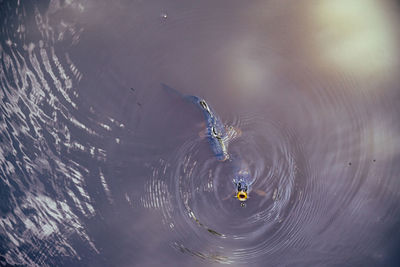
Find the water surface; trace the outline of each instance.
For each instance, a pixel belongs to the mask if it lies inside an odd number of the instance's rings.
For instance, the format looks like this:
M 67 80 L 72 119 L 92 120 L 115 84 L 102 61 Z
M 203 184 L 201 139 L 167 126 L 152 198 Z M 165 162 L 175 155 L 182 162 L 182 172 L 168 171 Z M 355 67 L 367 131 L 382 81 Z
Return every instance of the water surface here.
M 399 266 L 400 167 L 400 115 L 398 3 L 394 1 L 300 1 L 295 4 L 291 1 L 99 1 L 85 0 L 53 1 L 1 1 L 0 80 L 1 107 L 0 128 L 0 261 L 2 265 L 31 266 L 216 266 L 223 264 L 242 266 Z M 229 151 L 240 156 L 250 169 L 255 181 L 245 208 L 233 197 L 232 166 L 215 159 L 207 141 L 198 136 L 204 127 L 203 116 L 195 106 L 162 90 L 162 82 L 185 94 L 204 97 L 226 124 L 241 129 L 242 135 L 229 144 Z

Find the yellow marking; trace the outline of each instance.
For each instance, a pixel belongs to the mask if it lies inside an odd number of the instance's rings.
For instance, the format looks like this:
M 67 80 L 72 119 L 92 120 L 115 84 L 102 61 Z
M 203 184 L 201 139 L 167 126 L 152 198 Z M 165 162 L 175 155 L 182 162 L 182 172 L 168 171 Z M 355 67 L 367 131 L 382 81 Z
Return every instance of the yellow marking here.
M 247 198 L 247 193 L 244 191 L 239 191 L 237 194 L 237 198 L 241 201 L 245 201 Z

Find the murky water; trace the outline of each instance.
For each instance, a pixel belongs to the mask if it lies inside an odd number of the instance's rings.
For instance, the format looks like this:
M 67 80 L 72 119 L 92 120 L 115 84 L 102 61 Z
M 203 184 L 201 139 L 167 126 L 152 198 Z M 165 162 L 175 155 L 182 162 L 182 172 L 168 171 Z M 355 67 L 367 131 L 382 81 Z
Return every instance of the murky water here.
M 295 4 L 290 1 L 111 1 L 4 1 L 0 2 L 1 15 L 0 66 L 1 111 L 0 124 L 0 265 L 51 266 L 218 266 L 225 263 L 234 266 L 399 266 L 400 227 L 400 150 L 399 7 L 396 1 L 301 1 Z M 204 117 L 195 106 L 162 90 L 162 82 L 185 94 L 201 96 L 213 107 L 225 124 L 240 129 L 242 135 L 229 143 L 229 152 L 240 156 L 254 180 L 245 208 L 233 197 L 232 164 L 218 161 L 213 155 L 208 142 L 198 134 L 204 129 Z

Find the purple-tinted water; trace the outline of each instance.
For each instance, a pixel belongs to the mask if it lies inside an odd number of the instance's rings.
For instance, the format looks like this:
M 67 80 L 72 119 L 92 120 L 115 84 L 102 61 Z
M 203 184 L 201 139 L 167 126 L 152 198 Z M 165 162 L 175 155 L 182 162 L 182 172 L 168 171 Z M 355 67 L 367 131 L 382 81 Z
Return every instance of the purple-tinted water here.
M 47 1 L 4 1 L 0 2 L 0 90 L 1 99 L 0 136 L 0 265 L 49 266 L 218 266 L 225 263 L 234 266 L 399 266 L 400 224 L 400 115 L 398 2 L 394 1 L 230 1 L 97 1 L 90 0 Z M 204 119 L 198 108 L 162 90 L 162 82 L 185 94 L 203 97 L 227 125 L 240 129 L 242 135 L 229 144 L 229 152 L 240 156 L 255 180 L 245 208 L 233 197 L 232 166 L 215 158 L 207 141 L 198 136 L 204 126 Z

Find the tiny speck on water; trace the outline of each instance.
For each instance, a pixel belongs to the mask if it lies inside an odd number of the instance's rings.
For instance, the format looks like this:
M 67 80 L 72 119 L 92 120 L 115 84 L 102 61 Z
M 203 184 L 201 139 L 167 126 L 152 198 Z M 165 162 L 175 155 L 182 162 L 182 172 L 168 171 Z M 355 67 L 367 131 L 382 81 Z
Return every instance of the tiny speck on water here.
M 353 163 L 349 162 L 349 166 L 350 165 Z
M 161 16 L 163 19 L 167 19 L 168 15 L 166 13 L 162 13 Z
M 373 159 L 373 162 L 376 162 L 376 159 Z

